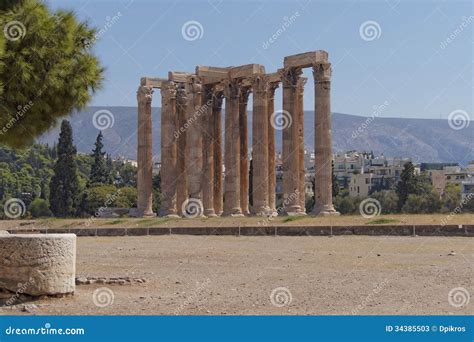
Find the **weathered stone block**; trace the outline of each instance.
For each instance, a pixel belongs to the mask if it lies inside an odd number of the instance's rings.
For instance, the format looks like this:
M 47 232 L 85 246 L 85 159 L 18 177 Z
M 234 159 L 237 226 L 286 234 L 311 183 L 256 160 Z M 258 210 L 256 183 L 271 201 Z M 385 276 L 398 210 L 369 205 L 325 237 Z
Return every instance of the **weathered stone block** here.
M 14 292 L 21 291 L 21 293 L 35 296 L 67 294 L 75 292 L 76 235 L 72 234 L 11 234 L 0 236 L 0 289 L 5 289 Z

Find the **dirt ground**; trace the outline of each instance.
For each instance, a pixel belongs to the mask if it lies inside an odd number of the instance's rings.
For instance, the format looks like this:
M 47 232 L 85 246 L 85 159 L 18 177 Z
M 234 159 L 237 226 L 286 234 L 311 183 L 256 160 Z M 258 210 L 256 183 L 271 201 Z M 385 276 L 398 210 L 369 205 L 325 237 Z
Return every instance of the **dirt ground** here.
M 0 308 L 0 314 L 83 315 L 141 314 L 158 315 L 218 315 L 343 314 L 378 314 L 424 314 L 428 315 L 449 314 L 474 314 L 473 300 L 460 307 L 451 306 L 447 296 L 452 289 L 463 287 L 468 295 L 473 293 L 473 273 L 474 239 L 458 237 L 379 237 L 357 236 L 318 237 L 147 236 L 137 237 L 82 237 L 77 239 L 77 277 L 121 277 L 144 278 L 146 282 L 129 285 L 91 284 L 77 286 L 75 295 L 63 298 L 49 298 L 30 302 L 28 312 L 21 312 L 22 305 Z
M 0 221 L 0 229 L 8 229 L 19 228 L 29 229 L 52 228 L 89 228 L 112 227 L 120 228 L 147 227 L 219 227 L 242 226 L 271 226 L 275 225 L 296 226 L 352 226 L 369 224 L 374 225 L 382 225 L 386 224 L 391 225 L 405 224 L 410 225 L 414 224 L 439 225 L 446 220 L 446 224 L 460 225 L 474 224 L 474 214 L 459 214 L 455 215 L 443 214 L 421 214 L 413 215 L 395 214 L 393 215 L 382 215 L 371 218 L 365 218 L 360 215 L 346 216 L 336 216 L 323 217 L 305 216 L 295 217 L 281 216 L 273 218 L 251 217 L 228 217 L 187 219 L 183 218 L 177 219 L 159 218 L 161 217 L 149 218 L 140 218 L 92 219 L 48 219 L 26 220 L 10 220 Z

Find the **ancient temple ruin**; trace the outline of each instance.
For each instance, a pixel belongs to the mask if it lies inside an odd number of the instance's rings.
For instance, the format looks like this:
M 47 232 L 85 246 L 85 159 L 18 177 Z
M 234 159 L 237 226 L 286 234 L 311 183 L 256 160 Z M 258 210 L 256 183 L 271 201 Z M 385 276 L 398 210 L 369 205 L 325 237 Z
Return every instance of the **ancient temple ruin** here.
M 311 213 L 315 215 L 337 215 L 332 203 L 332 147 L 330 98 L 331 68 L 327 52 L 319 50 L 285 57 L 283 68 L 274 73 L 267 74 L 263 65 L 251 64 L 234 67 L 219 67 L 197 66 L 195 73 L 169 72 L 167 79 L 142 77 L 137 94 L 138 104 L 138 212 L 140 216 L 152 216 L 152 127 L 151 106 L 153 89 L 161 89 L 161 187 L 162 195 L 160 216 L 184 216 L 188 205 L 198 206 L 199 215 L 207 216 L 276 215 L 275 137 L 276 131 L 282 129 L 283 209 L 277 211 L 290 215 L 305 215 L 304 122 L 303 97 L 306 78 L 301 76 L 303 68 L 312 67 L 315 87 L 314 103 L 315 115 L 315 205 Z M 249 95 L 253 95 L 251 148 L 253 168 L 252 176 L 253 206 L 249 206 L 248 114 L 247 106 Z M 274 91 L 281 85 L 283 89 L 283 111 L 276 113 L 274 109 Z

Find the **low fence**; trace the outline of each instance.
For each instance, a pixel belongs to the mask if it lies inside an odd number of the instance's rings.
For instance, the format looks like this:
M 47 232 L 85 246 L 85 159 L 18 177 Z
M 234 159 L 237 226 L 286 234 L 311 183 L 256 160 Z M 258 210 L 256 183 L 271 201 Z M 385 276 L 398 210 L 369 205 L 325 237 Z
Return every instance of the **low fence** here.
M 102 236 L 106 237 L 129 236 L 183 235 L 250 236 L 330 236 L 353 235 L 382 236 L 459 236 L 470 237 L 474 236 L 474 225 L 382 225 L 378 226 L 366 225 L 360 226 L 264 226 L 200 227 L 161 227 L 139 228 L 71 228 L 8 229 L 11 234 L 35 233 L 51 234 L 64 233 L 73 233 L 80 237 L 89 236 Z

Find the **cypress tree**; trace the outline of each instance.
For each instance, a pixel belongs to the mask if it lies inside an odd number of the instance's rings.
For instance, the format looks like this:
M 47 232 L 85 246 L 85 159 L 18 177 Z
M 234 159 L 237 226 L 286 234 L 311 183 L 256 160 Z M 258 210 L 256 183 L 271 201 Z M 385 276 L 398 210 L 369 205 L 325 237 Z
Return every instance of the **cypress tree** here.
M 396 192 L 398 196 L 398 209 L 401 210 L 407 199 L 409 194 L 417 194 L 417 179 L 415 173 L 415 169 L 412 162 L 408 162 L 404 165 L 404 169 L 400 176 L 400 180 L 396 187 Z
M 108 153 L 106 156 L 106 165 L 107 183 L 109 184 L 113 184 L 117 182 L 120 183 L 120 176 L 118 176 L 115 174 L 114 173 L 114 168 L 113 161 L 110 155 Z
M 107 183 L 108 178 L 107 173 L 104 156 L 105 156 L 105 152 L 102 152 L 103 144 L 103 136 L 101 131 L 96 138 L 95 147 L 92 152 L 93 163 L 91 167 L 91 170 L 88 184 L 91 186 L 103 184 Z
M 66 217 L 75 215 L 75 207 L 77 203 L 77 195 L 79 191 L 79 187 L 75 157 L 77 152 L 75 146 L 73 145 L 72 128 L 68 120 L 63 120 L 61 126 L 61 130 L 57 147 L 57 153 L 58 157 L 54 169 L 54 174 L 50 183 L 50 209 L 56 217 Z
M 334 171 L 334 161 L 332 161 L 332 196 L 334 197 L 338 195 L 340 190 L 340 187 L 338 179 Z

